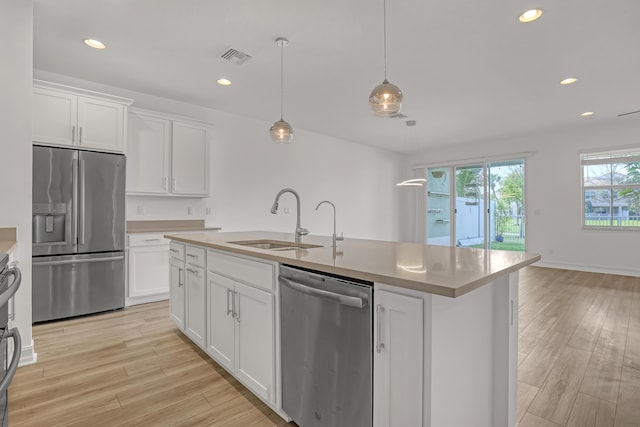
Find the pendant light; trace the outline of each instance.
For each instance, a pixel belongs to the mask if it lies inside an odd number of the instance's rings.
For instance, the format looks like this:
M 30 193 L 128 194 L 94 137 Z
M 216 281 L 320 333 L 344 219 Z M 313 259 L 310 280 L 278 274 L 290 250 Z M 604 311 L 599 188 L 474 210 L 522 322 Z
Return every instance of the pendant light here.
M 283 53 L 284 47 L 287 47 L 289 43 L 288 39 L 282 37 L 276 38 L 276 43 L 281 49 L 281 118 L 272 125 L 270 129 L 270 134 L 272 141 L 279 144 L 283 144 L 291 142 L 293 138 L 293 129 L 290 124 L 283 119 L 283 68 L 284 70 L 283 61 Z
M 400 112 L 403 95 L 401 90 L 396 86 L 387 80 L 387 51 L 386 28 L 386 0 L 383 0 L 383 22 L 384 44 L 384 79 L 382 83 L 373 89 L 369 98 L 369 102 L 372 109 L 376 116 L 388 117 L 389 116 Z

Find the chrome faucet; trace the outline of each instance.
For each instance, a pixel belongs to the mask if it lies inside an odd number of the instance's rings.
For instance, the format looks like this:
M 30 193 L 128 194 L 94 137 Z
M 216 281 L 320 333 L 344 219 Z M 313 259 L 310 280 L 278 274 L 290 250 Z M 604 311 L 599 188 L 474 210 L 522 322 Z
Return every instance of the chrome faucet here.
M 273 204 L 271 210 L 271 214 L 276 214 L 278 209 L 278 201 L 282 194 L 288 192 L 294 195 L 296 199 L 297 205 L 297 219 L 295 233 L 295 242 L 300 244 L 303 236 L 309 234 L 309 230 L 301 227 L 300 222 L 300 200 L 299 196 L 297 192 L 291 188 L 286 188 L 279 191 L 276 196 Z
M 320 206 L 324 203 L 330 204 L 332 206 L 333 210 L 333 228 L 332 243 L 332 247 L 337 247 L 337 241 L 343 241 L 344 239 L 342 232 L 340 237 L 337 237 L 336 232 L 336 210 L 335 205 L 331 202 L 327 200 L 326 200 L 319 202 L 315 209 L 317 211 Z

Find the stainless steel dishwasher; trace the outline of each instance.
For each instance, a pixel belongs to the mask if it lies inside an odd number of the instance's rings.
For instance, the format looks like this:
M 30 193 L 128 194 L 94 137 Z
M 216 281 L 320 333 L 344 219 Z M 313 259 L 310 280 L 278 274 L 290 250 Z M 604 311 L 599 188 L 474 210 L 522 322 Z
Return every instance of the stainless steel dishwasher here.
M 371 307 L 373 283 L 360 280 L 327 275 L 319 272 L 281 265 L 279 278 L 281 307 L 281 343 L 283 410 L 301 427 L 324 426 L 347 427 L 372 426 L 372 314 Z

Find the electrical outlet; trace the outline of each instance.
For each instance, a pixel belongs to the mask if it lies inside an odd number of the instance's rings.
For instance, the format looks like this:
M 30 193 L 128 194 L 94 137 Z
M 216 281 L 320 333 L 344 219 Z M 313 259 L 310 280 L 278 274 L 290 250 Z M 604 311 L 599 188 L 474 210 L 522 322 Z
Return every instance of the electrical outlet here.
M 208 216 L 212 215 L 212 208 L 208 207 L 207 207 L 205 211 L 206 215 Z
M 138 205 L 136 209 L 137 214 L 139 215 L 143 215 L 145 214 L 145 210 L 144 206 L 140 205 Z
M 193 216 L 194 214 L 194 208 L 192 207 L 188 207 L 187 212 L 189 216 Z

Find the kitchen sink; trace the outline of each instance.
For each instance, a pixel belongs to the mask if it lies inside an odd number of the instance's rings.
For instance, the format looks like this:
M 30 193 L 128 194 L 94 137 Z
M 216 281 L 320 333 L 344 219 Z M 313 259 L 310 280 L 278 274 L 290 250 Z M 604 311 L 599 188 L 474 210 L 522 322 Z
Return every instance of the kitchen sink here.
M 244 241 L 231 241 L 226 243 L 251 247 L 255 248 L 279 251 L 299 249 L 308 249 L 322 247 L 321 245 L 308 244 L 304 243 L 299 243 L 286 241 L 270 240 L 246 240 Z

